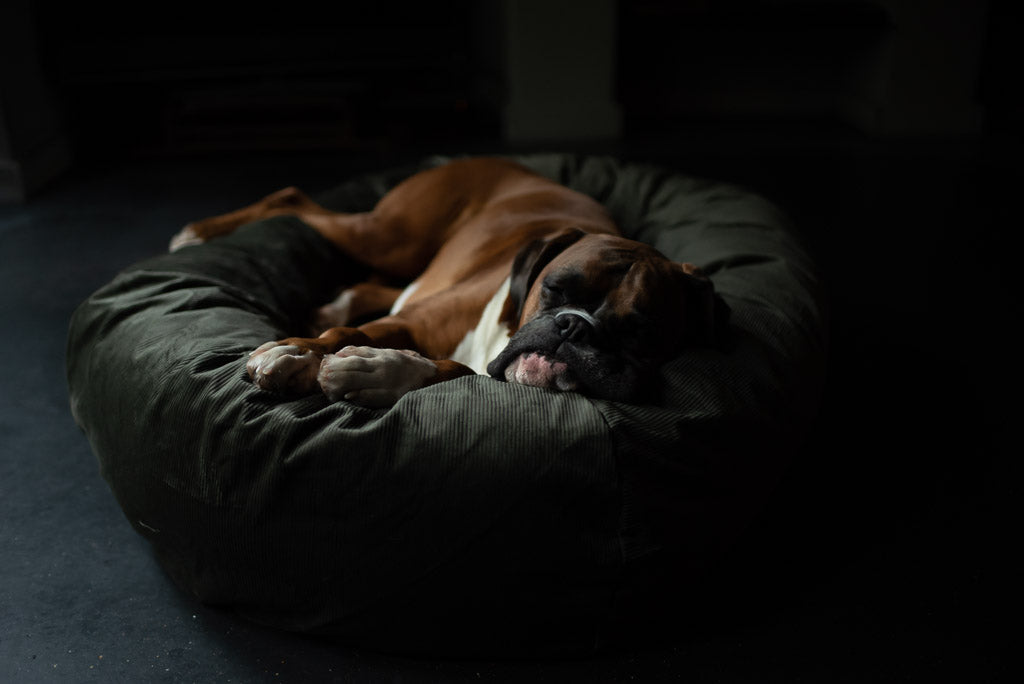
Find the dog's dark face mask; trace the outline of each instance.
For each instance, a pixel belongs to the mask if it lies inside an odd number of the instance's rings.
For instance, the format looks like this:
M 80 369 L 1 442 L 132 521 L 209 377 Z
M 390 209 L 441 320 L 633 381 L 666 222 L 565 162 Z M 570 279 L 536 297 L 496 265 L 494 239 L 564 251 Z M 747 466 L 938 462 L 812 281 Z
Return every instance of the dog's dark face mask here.
M 652 394 L 656 368 L 687 346 L 712 346 L 715 342 L 716 318 L 725 313 L 725 305 L 715 295 L 710 281 L 693 265 L 674 263 L 647 245 L 616 236 L 586 234 L 573 228 L 525 247 L 514 262 L 509 296 L 501 317 L 514 333 L 505 349 L 487 366 L 488 374 L 506 381 L 564 391 L 577 391 L 593 397 L 636 402 Z

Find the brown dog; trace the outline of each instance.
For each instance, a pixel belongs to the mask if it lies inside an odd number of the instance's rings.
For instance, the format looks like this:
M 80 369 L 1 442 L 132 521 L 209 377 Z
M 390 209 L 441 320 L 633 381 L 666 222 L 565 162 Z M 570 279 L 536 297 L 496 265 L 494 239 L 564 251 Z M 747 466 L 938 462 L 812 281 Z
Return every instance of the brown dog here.
M 317 338 L 291 338 L 265 343 L 250 354 L 246 369 L 255 383 L 265 389 L 298 396 L 323 391 L 328 398 L 373 406 L 390 406 L 408 391 L 464 375 L 484 373 L 511 382 L 625 401 L 642 400 L 657 367 L 686 347 L 713 344 L 717 316 L 726 312 L 708 280 L 695 265 L 674 263 L 648 245 L 621 237 L 607 211 L 597 202 L 505 159 L 475 158 L 456 161 L 414 175 L 395 187 L 369 212 L 343 215 L 323 208 L 292 187 L 243 209 L 188 225 L 171 241 L 172 250 L 228 233 L 246 222 L 282 214 L 296 215 L 348 255 L 364 263 L 386 278 L 410 283 L 404 290 L 368 282 L 351 287 L 317 313 L 324 332 Z M 356 327 L 344 327 L 352 321 L 376 313 L 382 316 Z

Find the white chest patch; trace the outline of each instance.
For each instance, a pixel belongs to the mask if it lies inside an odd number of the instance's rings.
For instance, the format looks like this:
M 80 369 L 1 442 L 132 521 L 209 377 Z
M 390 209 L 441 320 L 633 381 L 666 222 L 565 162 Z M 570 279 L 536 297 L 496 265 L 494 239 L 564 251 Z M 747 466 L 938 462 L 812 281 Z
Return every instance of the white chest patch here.
M 486 374 L 486 367 L 507 345 L 510 336 L 508 327 L 498 321 L 509 291 L 511 278 L 509 276 L 502 284 L 485 307 L 476 328 L 468 332 L 450 358 L 467 366 L 479 374 Z

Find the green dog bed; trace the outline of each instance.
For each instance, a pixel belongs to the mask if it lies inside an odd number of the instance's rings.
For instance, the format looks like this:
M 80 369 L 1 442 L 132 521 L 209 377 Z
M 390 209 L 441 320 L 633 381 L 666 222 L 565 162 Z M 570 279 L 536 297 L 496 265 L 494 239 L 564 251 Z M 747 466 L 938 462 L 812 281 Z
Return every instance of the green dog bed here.
M 409 393 L 390 410 L 372 410 L 315 396 L 291 400 L 260 390 L 247 379 L 243 359 L 256 345 L 303 331 L 309 313 L 343 284 L 363 275 L 315 232 L 291 216 L 259 221 L 211 243 L 156 257 L 130 267 L 80 305 L 69 324 L 68 373 L 72 410 L 98 457 L 101 471 L 133 527 L 150 542 L 159 562 L 180 586 L 207 604 L 228 608 L 261 623 L 385 650 L 460 655 L 510 655 L 581 652 L 612 642 L 668 605 L 681 605 L 760 508 L 813 417 L 823 375 L 824 329 L 821 287 L 812 261 L 773 204 L 736 187 L 600 157 L 534 155 L 521 162 L 606 204 L 626 236 L 650 243 L 671 258 L 700 264 L 732 311 L 728 350 L 686 350 L 664 367 L 661 394 L 649 405 L 629 405 L 540 390 L 476 375 Z M 368 210 L 391 186 L 418 169 L 405 168 L 354 179 L 319 198 L 328 207 L 344 211 Z

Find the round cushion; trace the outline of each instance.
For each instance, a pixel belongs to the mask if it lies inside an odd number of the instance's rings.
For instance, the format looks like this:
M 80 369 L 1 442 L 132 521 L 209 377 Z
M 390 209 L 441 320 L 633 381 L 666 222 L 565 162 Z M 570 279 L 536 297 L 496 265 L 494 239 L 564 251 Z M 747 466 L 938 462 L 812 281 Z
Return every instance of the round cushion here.
M 318 396 L 290 400 L 256 388 L 246 377 L 244 359 L 259 343 L 303 332 L 310 311 L 363 272 L 295 217 L 280 217 L 251 224 L 224 238 L 154 258 L 128 268 L 77 308 L 70 325 L 68 372 L 72 408 L 124 513 L 174 580 L 205 603 L 225 607 L 265 624 L 394 651 L 502 655 L 588 650 L 610 641 L 672 599 L 684 600 L 760 508 L 813 416 L 823 375 L 824 333 L 821 287 L 812 261 L 773 204 L 737 187 L 601 157 L 534 155 L 518 159 L 541 173 L 598 199 L 611 211 L 626 236 L 650 243 L 674 260 L 694 262 L 706 271 L 731 310 L 731 343 L 726 350 L 686 350 L 664 367 L 662 393 L 648 405 L 631 405 L 554 392 L 473 376 L 411 392 L 389 410 L 372 410 Z M 341 212 L 368 210 L 392 186 L 418 168 L 404 168 L 358 178 L 318 198 Z

